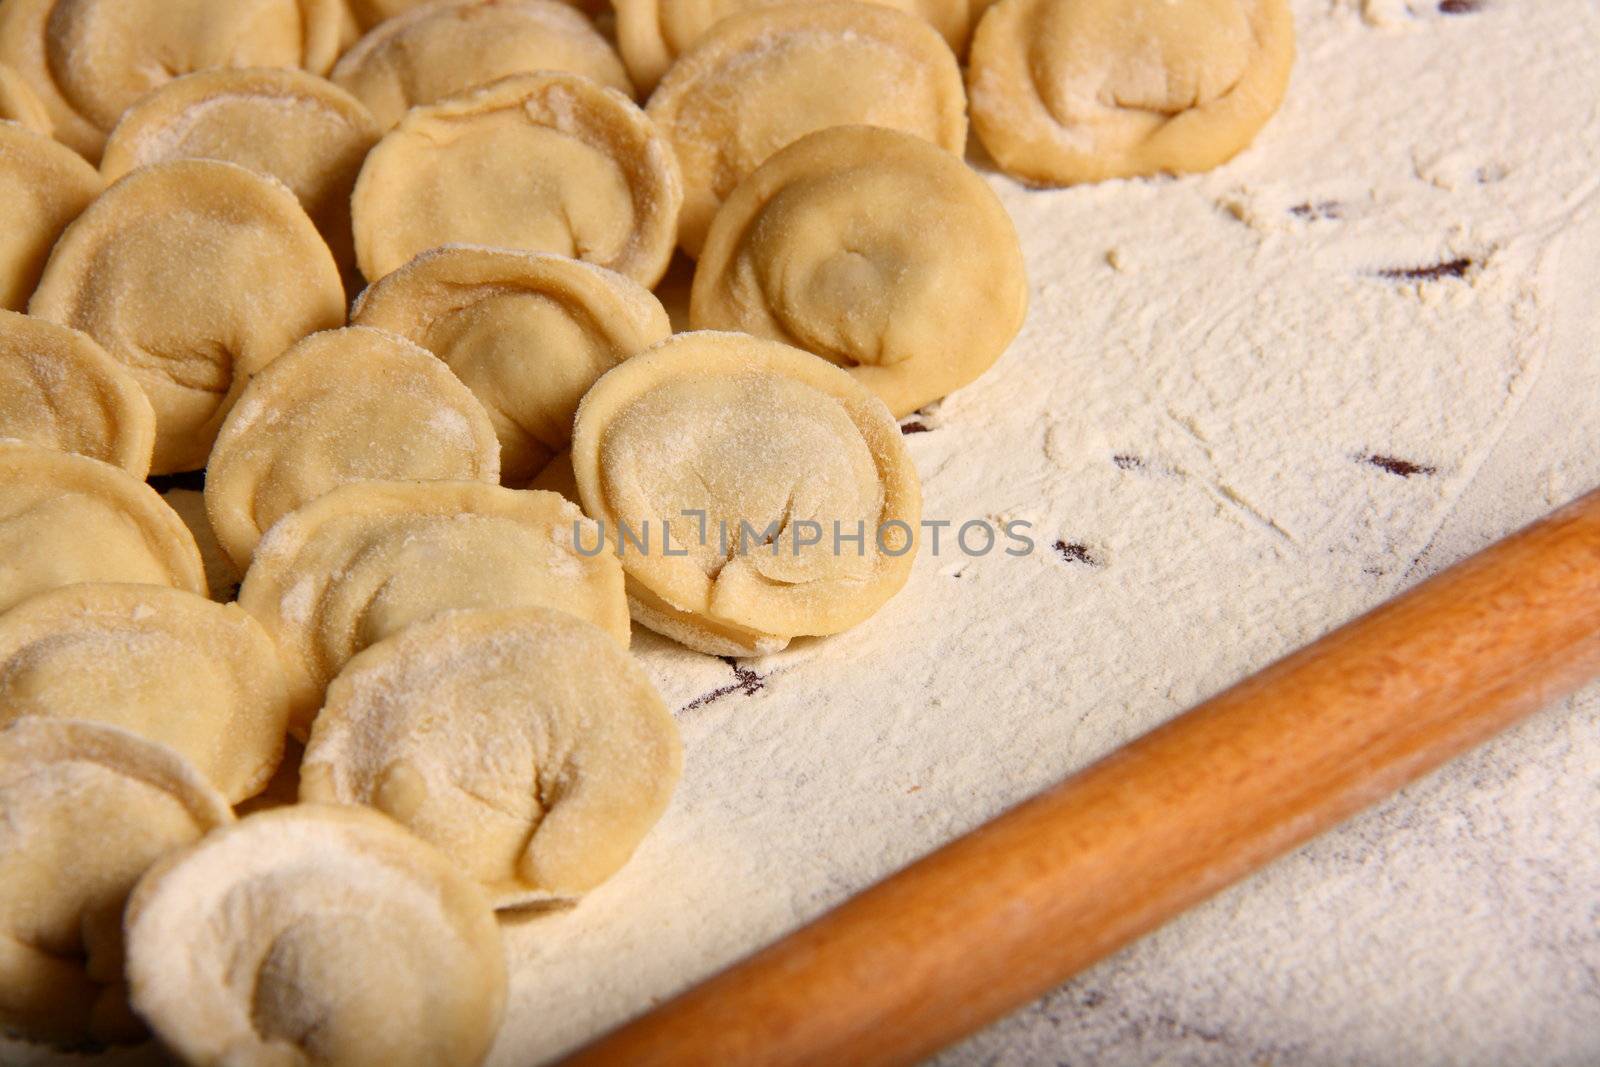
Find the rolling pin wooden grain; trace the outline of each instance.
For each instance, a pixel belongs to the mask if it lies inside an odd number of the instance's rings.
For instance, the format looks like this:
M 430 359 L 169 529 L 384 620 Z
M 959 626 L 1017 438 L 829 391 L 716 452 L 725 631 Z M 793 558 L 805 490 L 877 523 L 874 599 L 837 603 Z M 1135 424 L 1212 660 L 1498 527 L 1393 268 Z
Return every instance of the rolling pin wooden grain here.
M 879 1065 L 912 1063 L 1041 994 L 1141 935 L 1600 673 L 1600 493 L 1599 489 L 1318 640 L 897 873 L 782 940 L 568 1057 L 567 1065 L 763 1065 Z

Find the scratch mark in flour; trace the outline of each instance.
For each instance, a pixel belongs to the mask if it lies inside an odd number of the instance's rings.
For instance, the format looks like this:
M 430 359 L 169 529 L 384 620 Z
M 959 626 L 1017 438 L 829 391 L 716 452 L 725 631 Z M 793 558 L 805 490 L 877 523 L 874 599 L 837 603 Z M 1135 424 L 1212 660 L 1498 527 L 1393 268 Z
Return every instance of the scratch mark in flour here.
M 1227 508 L 1241 514 L 1249 524 L 1257 527 L 1291 545 L 1299 547 L 1299 541 L 1267 512 L 1254 504 L 1242 493 L 1221 478 L 1215 456 L 1208 439 L 1192 417 L 1184 415 L 1169 405 L 1166 409 L 1166 416 L 1199 447 L 1207 471 L 1200 473 L 1192 473 L 1180 467 L 1175 469 L 1179 475 L 1193 478 L 1208 495 Z
M 724 662 L 730 666 L 735 676 L 735 682 L 712 690 L 697 697 L 679 709 L 679 714 L 699 709 L 730 695 L 741 692 L 746 696 L 751 696 L 765 688 L 765 681 L 770 675 L 761 675 L 749 668 L 741 666 L 732 657 L 722 657 Z

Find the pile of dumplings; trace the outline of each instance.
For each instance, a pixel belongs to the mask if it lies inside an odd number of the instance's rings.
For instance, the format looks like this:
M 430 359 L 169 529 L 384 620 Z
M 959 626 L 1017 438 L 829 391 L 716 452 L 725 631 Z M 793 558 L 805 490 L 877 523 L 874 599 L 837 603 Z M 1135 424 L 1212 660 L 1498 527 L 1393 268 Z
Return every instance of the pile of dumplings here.
M 675 721 L 628 649 L 634 622 L 708 655 L 756 656 L 862 623 L 908 581 L 921 519 L 920 484 L 896 422 L 977 379 L 1021 329 L 1029 294 L 1017 233 L 991 187 L 964 161 L 969 123 L 1002 171 L 1044 185 L 1210 168 L 1244 148 L 1282 99 L 1294 48 L 1284 0 L 823 0 L 615 0 L 614 11 L 549 0 L 0 0 L 0 1030 L 74 1050 L 153 1037 L 186 1064 L 474 1065 L 490 1052 L 507 995 L 497 910 L 570 905 L 622 868 L 666 808 L 683 764 Z M 693 278 L 673 315 L 656 294 L 674 261 Z

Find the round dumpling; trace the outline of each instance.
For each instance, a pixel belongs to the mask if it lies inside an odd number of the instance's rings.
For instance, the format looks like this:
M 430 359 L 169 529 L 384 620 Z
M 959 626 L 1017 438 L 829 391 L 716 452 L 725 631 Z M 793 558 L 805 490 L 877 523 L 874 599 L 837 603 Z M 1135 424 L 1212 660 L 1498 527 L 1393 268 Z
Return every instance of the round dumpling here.
M 455 242 L 557 253 L 605 266 L 649 287 L 662 277 L 671 254 L 682 190 L 678 167 L 670 147 L 645 114 L 624 95 L 575 74 L 546 72 L 509 77 L 430 106 L 415 108 L 373 150 L 361 172 L 352 202 L 358 262 L 367 278 L 376 280 L 426 250 Z
M 142 873 L 158 858 L 233 820 L 227 802 L 176 752 L 110 725 L 69 720 L 24 718 L 0 729 L 0 1028 L 34 1040 L 66 1045 L 141 1040 L 145 1031 L 129 1010 L 123 978 L 123 906 Z
M 629 643 L 629 620 L 620 565 L 612 554 L 601 550 L 600 535 L 576 507 L 555 494 L 506 489 L 481 483 L 359 482 L 337 488 L 278 522 L 260 543 L 239 593 L 239 604 L 260 619 L 281 649 L 290 680 L 293 731 L 302 738 L 329 682 L 355 653 L 411 624 L 448 609 L 529 606 L 557 607 L 599 625 L 623 647 Z
M 0 62 L 0 120 L 15 122 L 30 130 L 48 136 L 52 133 L 53 125 L 48 112 L 43 103 L 16 70 L 7 64 Z
M 15 442 L 0 442 L 0 612 L 35 593 L 79 582 L 126 582 L 169 586 L 204 595 L 206 587 L 199 551 L 188 528 L 149 486 L 115 467 L 89 458 Z
M 342 57 L 331 78 L 366 103 L 385 130 L 393 127 L 410 107 L 431 104 L 507 76 L 541 70 L 563 71 L 581 75 L 632 96 L 633 87 L 616 52 L 584 14 L 557 0 L 435 0 L 378 25 Z
M 214 67 L 300 67 L 324 74 L 336 59 L 344 13 L 341 0 L 6 0 L 0 4 L 0 60 L 16 68 L 48 110 L 58 139 L 91 159 L 97 159 L 107 136 L 124 112 L 143 96 L 177 76 Z
M 5 226 L 0 226 L 0 309 L 23 311 L 36 286 L 52 249 L 62 232 L 103 190 L 99 174 L 76 153 L 42 134 L 13 123 L 0 122 L 0 204 L 6 204 Z
M 15 312 L 0 310 L 0 437 L 82 455 L 117 466 L 141 481 L 149 472 L 155 432 L 155 417 L 150 403 L 129 371 L 109 356 L 93 339 L 78 331 Z
M 766 5 L 719 21 L 671 67 L 650 99 L 647 112 L 668 138 L 682 169 L 685 191 L 679 226 L 679 244 L 691 255 L 697 255 L 716 210 L 737 184 L 774 153 L 811 131 L 842 124 L 885 126 L 915 134 L 960 155 L 966 142 L 966 101 L 956 58 L 939 34 L 922 19 L 876 3 L 830 2 Z
M 162 474 L 203 468 L 219 426 L 247 379 L 306 334 L 344 323 L 344 289 L 329 250 L 291 192 L 280 183 L 230 163 L 186 160 L 152 165 L 130 173 L 101 195 L 67 230 L 55 248 L 28 309 L 31 314 L 87 332 L 133 372 L 155 409 L 157 426 L 152 472 Z
M 167 745 L 187 758 L 232 803 L 262 790 L 281 760 L 288 713 L 287 694 L 275 647 L 255 619 L 236 606 L 217 604 L 193 593 L 153 585 L 81 584 L 48 591 L 27 599 L 0 616 L 0 724 L 24 716 L 101 721 Z
M 127 907 L 127 972 L 132 1003 L 167 1048 L 192 1067 L 311 1064 L 344 1067 L 474 1067 L 484 1059 L 499 1027 L 506 995 L 506 967 L 497 924 L 480 889 L 437 852 L 383 816 L 358 808 L 297 805 L 255 813 L 158 863 L 140 881 Z
M 205 496 L 211 525 L 225 551 L 240 569 L 246 568 L 262 534 L 280 518 L 339 485 L 360 480 L 475 480 L 496 483 L 499 476 L 499 444 L 484 408 L 443 362 L 404 338 L 373 328 L 353 327 L 316 334 L 301 341 L 250 381 L 219 433 L 207 470 Z
M 843 370 L 790 346 L 733 333 L 683 333 L 619 365 L 597 383 L 580 406 L 571 453 L 584 511 L 600 522 L 626 573 L 634 619 L 695 649 L 720 656 L 777 652 L 794 636 L 835 634 L 869 617 L 904 585 L 913 562 L 920 516 L 920 486 L 899 429 L 882 402 Z
M 1246 147 L 1282 102 L 1294 57 L 1292 17 L 1284 0 L 1001 0 L 984 13 L 973 40 L 969 72 L 973 124 L 982 143 L 1005 172 L 1044 186 L 1155 174 L 1204 171 L 1221 164 Z
M 497 907 L 576 898 L 616 873 L 663 812 L 681 771 L 681 747 L 675 722 L 642 670 L 606 632 L 565 612 L 540 608 L 449 612 L 407 629 L 355 656 L 334 681 L 314 725 L 300 775 L 302 800 L 375 806 L 442 850 L 460 872 L 484 884 Z
M 449 366 L 486 408 L 500 442 L 502 480 L 520 487 L 569 444 L 578 401 L 600 375 L 622 360 L 671 335 L 666 311 L 648 290 L 615 272 L 563 256 L 467 246 L 449 246 L 423 254 L 372 286 L 357 302 L 352 321 L 394 331 L 423 346 Z
M 139 167 L 179 159 L 208 159 L 235 163 L 288 185 L 329 245 L 341 267 L 354 274 L 349 201 L 361 164 L 381 133 L 374 118 L 360 101 L 322 78 L 294 69 L 216 69 L 176 78 L 140 101 L 123 116 L 106 146 L 100 169 L 109 182 Z

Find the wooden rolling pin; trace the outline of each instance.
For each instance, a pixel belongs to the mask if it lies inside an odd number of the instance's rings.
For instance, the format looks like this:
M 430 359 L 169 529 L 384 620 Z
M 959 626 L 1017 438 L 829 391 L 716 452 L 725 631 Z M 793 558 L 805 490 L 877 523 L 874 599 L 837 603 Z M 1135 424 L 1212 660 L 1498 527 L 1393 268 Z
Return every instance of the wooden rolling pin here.
M 565 1059 L 569 1065 L 849 1065 L 910 1064 L 990 1022 L 1386 795 L 1600 673 L 1600 495 L 1599 489 L 1284 659 L 895 874 L 782 940 Z

